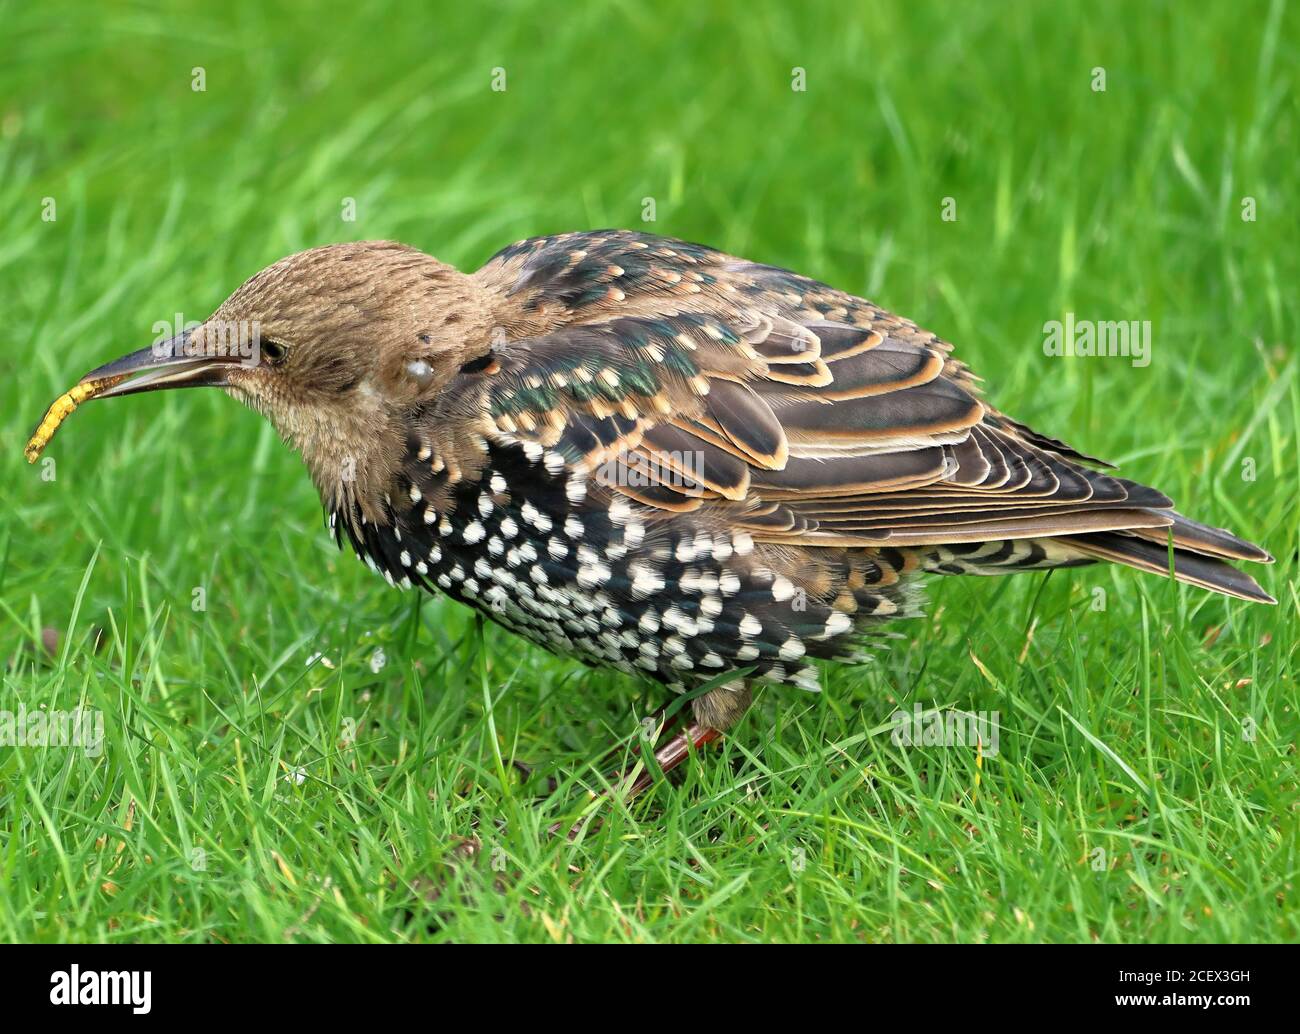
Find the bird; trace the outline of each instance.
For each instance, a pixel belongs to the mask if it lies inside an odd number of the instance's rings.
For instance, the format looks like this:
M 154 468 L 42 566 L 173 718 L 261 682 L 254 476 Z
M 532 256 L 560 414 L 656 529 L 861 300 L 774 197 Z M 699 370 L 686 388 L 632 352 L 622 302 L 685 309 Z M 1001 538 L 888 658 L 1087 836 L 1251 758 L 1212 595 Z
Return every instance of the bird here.
M 682 729 L 655 750 L 665 772 L 736 725 L 760 683 L 820 691 L 819 661 L 861 662 L 885 623 L 921 613 L 926 576 L 997 575 L 1112 562 L 1252 602 L 1276 601 L 1229 561 L 1272 562 L 1263 547 L 1179 514 L 1164 492 L 1119 476 L 1110 465 L 999 411 L 946 340 L 871 302 L 797 273 L 672 238 L 624 229 L 537 237 L 508 245 L 470 275 L 400 242 L 368 241 L 324 245 L 283 258 L 249 278 L 203 323 L 93 370 L 53 406 L 27 449 L 33 461 L 66 414 L 84 401 L 166 389 L 214 385 L 264 415 L 304 460 L 335 538 L 396 587 L 443 593 L 554 654 L 647 677 L 690 699 Z

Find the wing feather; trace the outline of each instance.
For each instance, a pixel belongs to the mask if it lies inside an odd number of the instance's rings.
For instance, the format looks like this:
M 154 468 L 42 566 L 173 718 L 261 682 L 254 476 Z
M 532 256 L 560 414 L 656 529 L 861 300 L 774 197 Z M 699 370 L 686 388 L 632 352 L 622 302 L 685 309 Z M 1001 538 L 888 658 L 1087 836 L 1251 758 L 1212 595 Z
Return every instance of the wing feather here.
M 1082 557 L 1102 555 L 1145 568 L 1167 535 L 1189 556 L 1265 561 L 1268 553 L 1232 535 L 1185 519 L 1158 490 L 1093 469 L 1109 465 L 1006 416 L 982 400 L 976 378 L 939 337 L 866 301 L 787 271 L 736 259 L 699 246 L 619 230 L 526 241 L 501 253 L 479 274 L 515 306 L 502 321 L 513 332 L 484 378 L 491 434 L 559 450 L 566 462 L 595 471 L 605 484 L 652 511 L 709 513 L 719 522 L 752 530 L 755 540 L 789 546 L 926 546 L 1012 539 L 1059 539 Z

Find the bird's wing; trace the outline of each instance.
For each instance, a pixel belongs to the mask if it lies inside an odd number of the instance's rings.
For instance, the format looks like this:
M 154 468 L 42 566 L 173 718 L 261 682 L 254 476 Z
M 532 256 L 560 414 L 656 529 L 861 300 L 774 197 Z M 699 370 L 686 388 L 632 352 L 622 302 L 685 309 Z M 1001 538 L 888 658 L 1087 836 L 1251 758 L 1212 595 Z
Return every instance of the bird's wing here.
M 1257 546 L 1182 519 L 1162 492 L 1090 468 L 1100 462 L 1005 416 L 981 399 L 975 378 L 939 337 L 866 301 L 779 268 L 747 262 L 697 245 L 618 230 L 526 241 L 501 253 L 477 275 L 510 300 L 507 324 L 516 336 L 501 348 L 487 395 L 496 433 L 551 449 L 613 490 L 668 513 L 716 508 L 758 540 L 789 545 L 890 546 L 941 544 L 1121 531 L 1164 542 L 1170 528 L 1200 553 L 1256 560 L 1268 558 Z

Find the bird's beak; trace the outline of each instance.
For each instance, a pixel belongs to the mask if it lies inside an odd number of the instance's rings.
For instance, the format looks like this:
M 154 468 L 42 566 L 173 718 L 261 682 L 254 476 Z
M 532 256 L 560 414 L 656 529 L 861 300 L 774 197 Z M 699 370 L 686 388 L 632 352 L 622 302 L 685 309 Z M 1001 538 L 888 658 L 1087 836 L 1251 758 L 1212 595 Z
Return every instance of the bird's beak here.
M 53 401 L 23 451 L 29 463 L 35 463 L 63 421 L 81 404 L 90 400 L 164 389 L 202 386 L 229 387 L 231 373 L 239 367 L 255 365 L 261 354 L 252 350 L 246 359 L 241 348 L 208 350 L 197 345 L 188 331 L 175 337 L 122 357 L 88 373 L 73 388 Z
M 171 339 L 123 356 L 86 374 L 78 384 L 84 385 L 112 378 L 125 378 L 115 385 L 95 392 L 94 397 L 100 399 L 158 390 L 199 386 L 223 387 L 228 385 L 228 375 L 232 368 L 247 363 L 238 353 L 220 355 L 192 354 L 188 346 L 190 336 L 188 332 Z

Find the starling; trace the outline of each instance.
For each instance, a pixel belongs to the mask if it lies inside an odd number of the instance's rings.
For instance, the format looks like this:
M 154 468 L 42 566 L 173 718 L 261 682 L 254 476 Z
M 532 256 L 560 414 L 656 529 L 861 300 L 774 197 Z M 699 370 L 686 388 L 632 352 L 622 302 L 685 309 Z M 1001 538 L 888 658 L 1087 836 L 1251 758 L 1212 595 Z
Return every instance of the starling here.
M 166 388 L 215 385 L 264 414 L 306 461 L 335 537 L 396 586 L 442 591 L 551 652 L 653 678 L 678 692 L 712 687 L 692 699 L 692 721 L 657 752 L 665 769 L 734 724 L 747 709 L 756 680 L 819 689 L 814 659 L 858 660 L 873 628 L 918 611 L 920 575 L 1003 574 L 1112 561 L 1250 601 L 1276 602 L 1226 560 L 1272 561 L 1259 546 L 1181 516 L 1162 492 L 1105 471 L 1110 466 L 1003 414 L 983 399 L 975 377 L 941 338 L 865 300 L 783 269 L 739 259 L 699 245 L 636 232 L 609 230 L 536 238 L 508 246 L 470 276 L 400 243 L 373 241 L 319 247 L 282 259 L 248 280 L 201 326 L 100 367 L 54 404 L 28 447 L 33 460 L 63 418 L 80 402 Z M 230 347 L 232 328 L 250 329 L 253 349 Z

